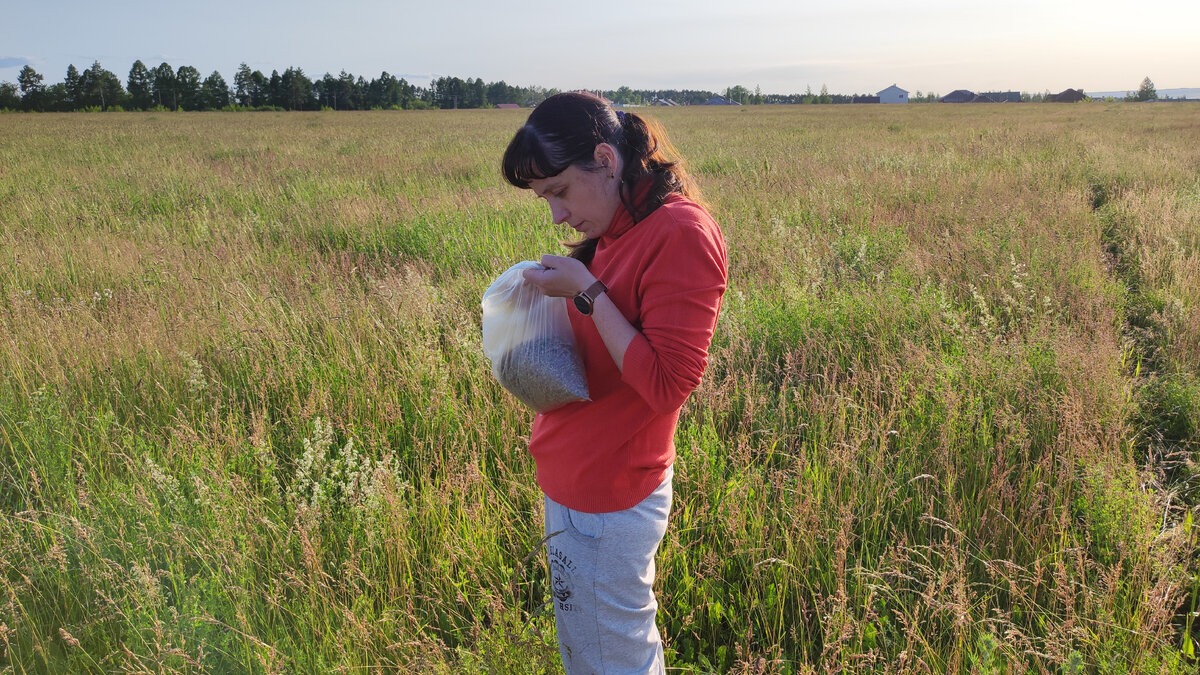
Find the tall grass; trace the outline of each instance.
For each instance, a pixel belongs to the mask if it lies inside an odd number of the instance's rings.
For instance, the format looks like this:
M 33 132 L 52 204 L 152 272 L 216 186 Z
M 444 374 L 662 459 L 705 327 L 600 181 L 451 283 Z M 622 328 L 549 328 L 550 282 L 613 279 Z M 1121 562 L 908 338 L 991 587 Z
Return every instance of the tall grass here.
M 478 346 L 479 297 L 489 281 L 513 262 L 556 250 L 565 237 L 531 195 L 504 186 L 496 167 L 520 110 L 388 113 L 25 115 L 0 117 L 0 408 L 0 672 L 351 672 L 558 672 L 557 653 L 540 549 L 541 498 L 525 451 L 531 415 L 495 384 Z M 686 672 L 1189 673 L 1195 666 L 1200 427 L 1200 124 L 1188 105 L 1068 106 L 881 106 L 655 110 L 695 172 L 727 236 L 732 274 L 706 377 L 679 422 L 675 510 L 659 559 L 660 616 L 670 667 Z

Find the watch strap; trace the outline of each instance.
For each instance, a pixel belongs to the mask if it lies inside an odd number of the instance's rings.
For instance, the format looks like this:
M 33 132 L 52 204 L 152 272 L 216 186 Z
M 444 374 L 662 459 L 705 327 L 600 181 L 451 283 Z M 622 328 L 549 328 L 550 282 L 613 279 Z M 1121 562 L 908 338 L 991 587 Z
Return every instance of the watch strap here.
M 581 314 L 588 316 L 592 314 L 594 307 L 594 300 L 601 294 L 609 290 L 601 281 L 597 280 L 586 289 L 578 293 L 573 299 L 574 304 Z
M 608 288 L 602 281 L 597 280 L 582 292 L 588 299 L 589 301 L 593 302 L 603 293 L 607 292 Z

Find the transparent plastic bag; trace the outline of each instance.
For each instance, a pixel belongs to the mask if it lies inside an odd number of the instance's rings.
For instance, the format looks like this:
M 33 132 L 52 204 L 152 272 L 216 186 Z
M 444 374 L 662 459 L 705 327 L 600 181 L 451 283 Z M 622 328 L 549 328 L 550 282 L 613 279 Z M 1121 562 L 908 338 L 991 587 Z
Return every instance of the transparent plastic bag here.
M 484 293 L 482 301 L 482 343 L 484 353 L 492 363 L 493 375 L 502 386 L 529 407 L 539 412 L 544 412 L 570 402 L 589 400 L 586 376 L 569 321 L 565 298 L 545 296 L 538 288 L 524 281 L 522 271 L 526 269 L 545 269 L 539 264 L 530 260 L 515 264 L 499 276 Z

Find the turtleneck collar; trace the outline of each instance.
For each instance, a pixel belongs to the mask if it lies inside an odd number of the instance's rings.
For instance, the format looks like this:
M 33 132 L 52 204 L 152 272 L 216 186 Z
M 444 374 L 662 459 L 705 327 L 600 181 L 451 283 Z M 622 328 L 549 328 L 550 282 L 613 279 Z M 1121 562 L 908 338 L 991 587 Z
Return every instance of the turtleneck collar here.
M 618 238 L 631 229 L 640 221 L 635 221 L 632 214 L 628 211 L 623 200 L 614 215 L 610 225 L 600 237 L 600 242 L 608 242 Z M 653 185 L 653 177 L 647 176 L 641 180 L 635 190 L 633 202 L 638 207 L 643 207 Z

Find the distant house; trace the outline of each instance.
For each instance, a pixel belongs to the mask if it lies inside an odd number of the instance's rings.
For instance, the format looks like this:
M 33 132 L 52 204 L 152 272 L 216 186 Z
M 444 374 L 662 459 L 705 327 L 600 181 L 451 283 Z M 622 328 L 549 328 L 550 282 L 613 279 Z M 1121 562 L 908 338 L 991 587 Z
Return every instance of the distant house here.
M 880 97 L 878 96 L 854 95 L 851 103 L 860 103 L 877 104 L 881 102 Z
M 659 98 L 657 97 L 651 100 L 651 105 L 656 106 L 665 106 L 672 107 L 680 105 L 671 98 Z
M 719 96 L 715 96 L 708 99 L 705 103 L 705 105 L 735 105 L 733 106 L 742 105 L 738 102 Z
M 942 103 L 994 103 L 996 100 L 986 95 L 977 94 L 968 90 L 956 90 L 938 99 Z
M 909 102 L 908 91 L 904 90 L 893 84 L 887 88 L 878 92 L 878 102 L 885 104 L 900 104 Z
M 964 103 L 973 102 L 977 96 L 975 93 L 968 90 L 955 90 L 944 96 L 939 99 L 939 103 Z
M 986 92 L 981 95 L 995 102 L 1021 102 L 1022 98 L 1020 92 L 1016 91 L 1007 91 L 1003 92 Z
M 521 105 L 513 103 L 502 103 L 500 104 L 496 104 L 495 108 L 502 109 L 519 109 Z
M 1047 101 L 1052 102 L 1069 103 L 1080 102 L 1088 99 L 1087 95 L 1082 90 L 1072 89 L 1068 89 L 1058 94 L 1053 94 L 1048 97 Z

